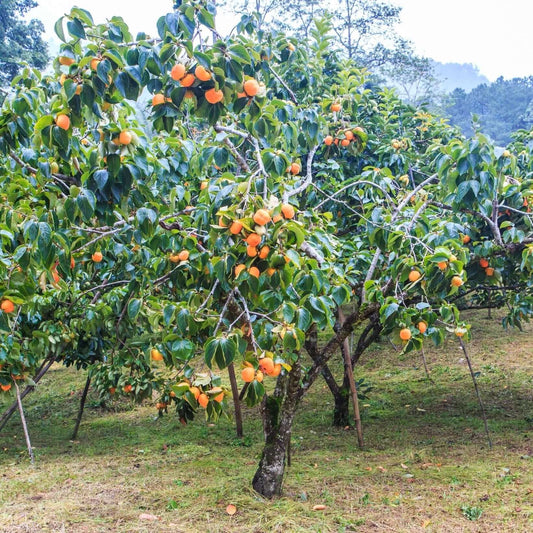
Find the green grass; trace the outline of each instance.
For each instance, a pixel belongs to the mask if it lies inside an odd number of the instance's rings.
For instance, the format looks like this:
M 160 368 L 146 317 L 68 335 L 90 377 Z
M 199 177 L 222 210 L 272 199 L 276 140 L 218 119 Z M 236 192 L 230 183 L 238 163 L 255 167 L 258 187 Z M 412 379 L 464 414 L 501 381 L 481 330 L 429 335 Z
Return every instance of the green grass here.
M 366 447 L 359 451 L 355 431 L 331 427 L 332 399 L 323 381 L 318 381 L 300 408 L 292 437 L 292 465 L 287 470 L 284 497 L 268 502 L 253 492 L 250 485 L 262 447 L 260 421 L 257 409 L 245 409 L 245 440 L 236 440 L 231 420 L 212 425 L 200 417 L 184 428 L 172 414 L 158 419 L 153 405 L 134 406 L 122 400 L 102 410 L 91 393 L 77 442 L 69 441 L 86 375 L 57 366 L 43 379 L 36 392 L 25 398 L 25 408 L 37 462 L 30 466 L 19 419 L 15 415 L 0 435 L 0 530 L 8 532 L 28 531 L 107 532 L 339 532 L 394 531 L 471 532 L 531 531 L 533 527 L 533 363 L 531 354 L 532 326 L 522 332 L 503 332 L 497 320 L 487 321 L 482 313 L 467 316 L 473 326 L 474 340 L 468 345 L 486 406 L 494 448 L 488 449 L 479 409 L 466 364 L 456 342 L 450 341 L 442 350 L 428 349 L 426 353 L 434 384 L 426 379 L 419 353 L 400 356 L 386 340 L 370 349 L 356 371 L 356 378 L 364 377 L 374 388 L 361 404 Z M 231 517 L 224 512 L 227 504 L 236 504 L 238 513 Z M 141 513 L 156 515 L 157 521 L 140 520 Z M 312 511 L 315 504 L 326 504 L 325 511 Z

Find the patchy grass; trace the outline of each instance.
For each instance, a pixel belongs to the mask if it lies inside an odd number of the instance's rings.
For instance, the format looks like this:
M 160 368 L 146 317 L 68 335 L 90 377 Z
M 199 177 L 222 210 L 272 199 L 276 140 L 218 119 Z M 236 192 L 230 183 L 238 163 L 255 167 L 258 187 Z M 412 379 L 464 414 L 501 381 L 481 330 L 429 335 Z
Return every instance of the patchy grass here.
M 325 384 L 319 380 L 301 406 L 293 433 L 291 467 L 287 469 L 284 497 L 266 502 L 249 487 L 261 452 L 261 430 L 257 409 L 246 409 L 245 440 L 236 440 L 231 420 L 211 425 L 200 417 L 184 428 L 173 415 L 158 419 L 153 405 L 134 406 L 122 400 L 106 410 L 98 406 L 95 395 L 90 395 L 78 441 L 69 442 L 85 375 L 57 365 L 24 402 L 36 456 L 36 466 L 30 466 L 18 417 L 14 416 L 0 435 L 0 530 L 8 532 L 216 532 L 350 532 L 383 531 L 408 532 L 524 532 L 533 530 L 533 389 L 532 326 L 521 332 L 503 332 L 497 319 L 487 320 L 477 312 L 467 317 L 473 325 L 474 340 L 468 344 L 487 410 L 494 447 L 489 450 L 468 370 L 457 343 L 452 340 L 442 349 L 428 349 L 426 353 L 433 383 L 426 378 L 419 353 L 399 355 L 387 341 L 376 345 L 365 356 L 356 373 L 374 386 L 361 406 L 365 435 L 365 451 L 358 450 L 355 431 L 331 428 L 332 402 Z M 233 517 L 224 513 L 229 502 L 239 509 Z M 139 518 L 144 513 L 157 516 L 156 522 Z M 326 504 L 324 511 L 312 511 L 314 504 Z

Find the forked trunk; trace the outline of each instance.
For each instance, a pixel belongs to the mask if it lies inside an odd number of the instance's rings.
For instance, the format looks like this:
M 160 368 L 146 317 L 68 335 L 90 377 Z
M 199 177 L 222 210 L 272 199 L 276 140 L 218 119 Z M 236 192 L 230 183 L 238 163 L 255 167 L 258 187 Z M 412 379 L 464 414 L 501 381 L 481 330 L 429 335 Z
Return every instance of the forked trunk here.
M 289 374 L 286 386 L 276 387 L 275 393 L 270 397 L 265 398 L 262 405 L 263 424 L 265 436 L 265 444 L 260 462 L 252 482 L 252 486 L 258 493 L 267 498 L 281 495 L 286 461 L 289 451 L 292 426 L 297 407 L 301 398 L 303 391 L 300 386 L 301 370 L 299 361 L 297 361 Z

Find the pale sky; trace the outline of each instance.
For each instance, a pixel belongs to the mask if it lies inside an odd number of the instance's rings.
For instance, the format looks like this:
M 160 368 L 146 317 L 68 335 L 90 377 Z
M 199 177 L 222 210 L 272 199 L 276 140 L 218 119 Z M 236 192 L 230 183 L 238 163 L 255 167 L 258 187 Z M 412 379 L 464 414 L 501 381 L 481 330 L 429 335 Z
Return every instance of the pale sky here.
M 533 0 L 527 0 L 435 0 L 388 0 L 402 8 L 402 22 L 398 29 L 400 34 L 413 42 L 416 52 L 442 62 L 471 63 L 477 66 L 482 74 L 493 81 L 500 75 L 509 78 L 533 75 L 533 57 L 531 32 L 531 24 L 533 20 Z M 47 38 L 52 38 L 54 22 L 63 14 L 68 12 L 73 4 L 90 11 L 96 23 L 116 15 L 122 16 L 133 32 L 144 31 L 150 34 L 157 34 L 155 29 L 157 18 L 171 10 L 173 0 L 151 0 L 141 3 L 134 0 L 38 0 L 40 5 L 29 14 L 43 21 L 47 31 Z M 220 22 L 224 19 L 221 13 Z

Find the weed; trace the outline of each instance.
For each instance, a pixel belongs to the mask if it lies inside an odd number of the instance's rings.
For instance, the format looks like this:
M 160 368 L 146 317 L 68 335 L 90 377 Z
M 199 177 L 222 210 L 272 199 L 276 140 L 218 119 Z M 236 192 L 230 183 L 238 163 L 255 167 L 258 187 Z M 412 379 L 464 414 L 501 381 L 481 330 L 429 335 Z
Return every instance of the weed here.
M 461 510 L 464 516 L 469 520 L 473 521 L 478 520 L 481 516 L 483 512 L 483 510 L 479 507 L 463 505 L 461 508 Z

